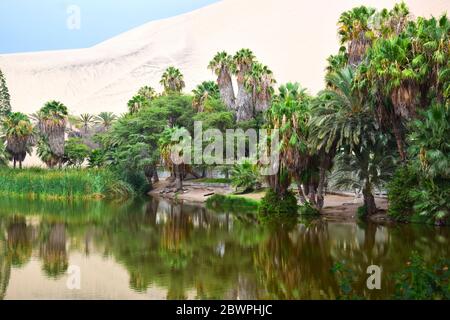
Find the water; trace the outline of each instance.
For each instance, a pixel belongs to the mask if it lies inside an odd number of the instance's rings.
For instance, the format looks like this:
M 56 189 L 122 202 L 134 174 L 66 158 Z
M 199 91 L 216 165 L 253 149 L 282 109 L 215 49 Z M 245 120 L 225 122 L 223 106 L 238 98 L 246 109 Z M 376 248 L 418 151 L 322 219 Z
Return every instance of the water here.
M 339 289 L 337 276 L 329 271 L 335 263 L 345 260 L 356 276 L 356 287 L 365 297 L 374 299 L 390 297 L 394 289 L 391 275 L 404 268 L 411 253 L 416 250 L 429 262 L 441 257 L 450 258 L 448 246 L 450 229 L 416 225 L 404 225 L 386 226 L 367 224 L 328 222 L 323 220 L 312 220 L 287 229 L 273 226 L 259 226 L 251 217 L 211 212 L 199 206 L 175 205 L 163 200 L 138 201 L 127 203 L 108 203 L 102 202 L 68 203 L 0 199 L 0 298 L 9 299 L 287 299 L 335 299 Z M 366 290 L 367 267 L 374 263 L 382 268 L 382 289 L 377 291 Z M 79 268 L 81 277 L 80 290 L 68 289 L 69 271 L 71 266 Z

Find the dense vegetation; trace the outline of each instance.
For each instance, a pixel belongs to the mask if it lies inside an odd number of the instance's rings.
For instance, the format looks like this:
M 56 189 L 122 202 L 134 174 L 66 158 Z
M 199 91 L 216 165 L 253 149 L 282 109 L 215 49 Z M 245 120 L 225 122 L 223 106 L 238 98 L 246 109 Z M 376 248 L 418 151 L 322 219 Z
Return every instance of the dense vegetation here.
M 103 168 L 138 192 L 146 192 L 159 180 L 157 168 L 164 167 L 171 173 L 170 180 L 176 190 L 181 191 L 186 177 L 205 178 L 212 169 L 223 171 L 239 192 L 253 191 L 265 184 L 270 188 L 260 207 L 261 216 L 298 215 L 297 200 L 302 205 L 303 211 L 316 212 L 323 208 L 325 191 L 329 189 L 355 190 L 363 196 L 364 204 L 359 211 L 364 217 L 378 213 L 374 193 L 387 190 L 390 204 L 389 215 L 400 220 L 418 220 L 438 224 L 447 223 L 450 215 L 449 147 L 450 77 L 450 21 L 446 15 L 436 18 L 413 18 L 405 4 L 401 3 L 392 8 L 379 11 L 362 6 L 343 13 L 338 22 L 341 47 L 338 53 L 329 57 L 324 89 L 314 97 L 297 83 L 286 83 L 275 89 L 275 77 L 269 68 L 258 61 L 250 49 L 242 49 L 233 55 L 226 52 L 218 52 L 207 66 L 217 77 L 217 81 L 206 81 L 200 84 L 189 95 L 182 93 L 186 85 L 182 72 L 171 65 L 162 75 L 160 83 L 163 88 L 161 93 L 148 86 L 141 87 L 128 102 L 128 113 L 118 117 L 105 111 L 97 116 L 84 114 L 79 117 L 70 116 L 62 103 L 54 101 L 47 103 L 33 118 L 34 127 L 26 115 L 11 112 L 6 82 L 0 72 L 0 113 L 3 117 L 0 165 L 10 161 L 21 164 L 33 146 L 37 146 L 38 155 L 49 168 L 64 166 Z M 236 128 L 265 128 L 272 134 L 277 129 L 280 135 L 279 156 L 276 173 L 262 177 L 257 167 L 245 161 L 233 166 L 220 163 L 207 164 L 209 159 L 203 158 L 205 164 L 174 163 L 170 156 L 174 135 L 184 132 L 194 135 L 194 121 L 203 121 L 203 130 L 214 129 L 221 131 Z M 232 84 L 237 82 L 237 92 Z M 266 141 L 259 141 L 259 148 Z M 65 142 L 65 131 L 69 137 Z
M 0 195 L 4 196 L 15 197 L 30 199 L 46 199 L 50 200 L 67 199 L 82 199 L 115 198 L 128 197 L 134 191 L 123 184 L 119 182 L 115 176 L 110 172 L 106 170 L 76 170 L 72 169 L 56 170 L 49 171 L 44 169 L 34 168 L 29 169 L 17 170 L 0 169 Z

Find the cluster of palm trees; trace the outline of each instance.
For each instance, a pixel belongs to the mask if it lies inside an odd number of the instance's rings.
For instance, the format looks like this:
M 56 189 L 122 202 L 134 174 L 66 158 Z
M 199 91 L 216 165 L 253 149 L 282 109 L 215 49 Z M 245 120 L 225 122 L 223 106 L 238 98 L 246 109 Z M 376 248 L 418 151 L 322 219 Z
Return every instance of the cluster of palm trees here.
M 117 118 L 112 112 L 102 112 L 96 116 L 88 114 L 82 114 L 78 117 L 69 116 L 67 107 L 59 101 L 49 101 L 37 112 L 29 116 L 20 112 L 9 112 L 1 118 L 1 128 L 2 136 L 0 140 L 1 145 L 0 152 L 0 161 L 4 166 L 11 160 L 15 169 L 17 165 L 21 168 L 27 154 L 31 154 L 33 147 L 37 147 L 36 149 L 38 157 L 50 168 L 57 166 L 61 167 L 65 160 L 65 152 L 66 138 L 74 132 L 73 126 L 79 127 L 82 135 L 88 134 L 91 128 L 96 125 L 103 131 L 107 131 L 112 125 Z
M 228 108 L 236 112 L 237 122 L 249 120 L 254 117 L 256 113 L 267 110 L 271 102 L 273 91 L 273 86 L 275 82 L 272 71 L 266 66 L 259 63 L 251 50 L 247 49 L 240 49 L 233 57 L 224 51 L 216 54 L 209 64 L 208 68 L 212 70 L 217 76 L 217 82 L 222 100 Z M 237 86 L 238 91 L 236 97 L 234 92 L 232 76 L 236 76 Z

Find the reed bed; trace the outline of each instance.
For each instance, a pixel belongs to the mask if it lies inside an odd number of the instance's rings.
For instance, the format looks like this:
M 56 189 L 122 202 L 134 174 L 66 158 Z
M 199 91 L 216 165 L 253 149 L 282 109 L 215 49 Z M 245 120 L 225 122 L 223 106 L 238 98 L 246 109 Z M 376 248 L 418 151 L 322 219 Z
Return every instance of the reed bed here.
M 61 200 L 64 199 L 98 199 L 109 198 L 128 197 L 133 194 L 133 190 L 125 183 L 121 181 L 112 173 L 106 170 L 90 169 L 70 169 L 52 170 L 37 168 L 31 168 L 20 170 L 16 170 L 4 168 L 0 170 L 0 195 L 3 196 L 33 199 Z

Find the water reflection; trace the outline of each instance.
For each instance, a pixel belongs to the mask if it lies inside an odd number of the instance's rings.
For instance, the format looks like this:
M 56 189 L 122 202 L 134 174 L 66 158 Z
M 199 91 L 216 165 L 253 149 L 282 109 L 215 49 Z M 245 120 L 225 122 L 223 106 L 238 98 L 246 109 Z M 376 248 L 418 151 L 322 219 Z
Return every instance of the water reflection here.
M 394 291 L 389 276 L 403 268 L 412 251 L 416 250 L 428 260 L 436 260 L 441 257 L 450 257 L 448 246 L 449 228 L 401 225 L 390 227 L 371 224 L 340 223 L 317 220 L 307 221 L 292 227 L 258 226 L 250 216 L 238 216 L 227 213 L 213 213 L 201 207 L 189 205 L 174 205 L 166 201 L 155 199 L 125 203 L 88 202 L 67 204 L 56 202 L 21 201 L 0 198 L 0 298 L 92 298 L 107 299 L 111 298 L 224 299 L 335 299 L 338 293 L 338 280 L 330 270 L 337 261 L 344 261 L 356 272 L 358 293 L 368 298 L 386 298 Z M 374 263 L 383 268 L 382 291 L 370 291 L 365 288 L 367 267 Z M 80 264 L 82 279 L 82 289 L 74 293 L 65 287 L 69 264 Z

